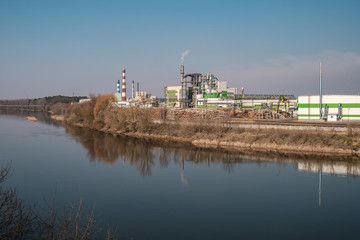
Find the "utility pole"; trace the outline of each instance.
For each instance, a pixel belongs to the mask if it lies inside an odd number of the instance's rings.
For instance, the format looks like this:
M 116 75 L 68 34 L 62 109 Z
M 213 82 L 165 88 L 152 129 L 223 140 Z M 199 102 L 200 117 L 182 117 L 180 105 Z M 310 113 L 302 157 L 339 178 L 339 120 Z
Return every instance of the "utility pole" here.
M 323 117 L 322 106 L 322 64 L 320 61 L 320 72 L 319 87 L 319 104 L 320 102 L 319 106 L 320 116 L 320 121 Z

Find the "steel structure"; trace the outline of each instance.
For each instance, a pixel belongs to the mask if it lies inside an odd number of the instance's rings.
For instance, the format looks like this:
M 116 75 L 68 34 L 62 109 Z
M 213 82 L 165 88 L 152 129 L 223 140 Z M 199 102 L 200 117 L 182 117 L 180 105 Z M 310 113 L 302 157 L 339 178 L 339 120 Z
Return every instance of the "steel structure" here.
M 203 74 L 199 73 L 190 73 L 185 75 L 184 71 L 184 67 L 185 66 L 181 65 L 180 73 L 181 77 L 181 89 L 180 100 L 181 102 L 180 107 L 196 107 L 197 96 L 201 95 L 201 96 L 206 98 L 211 97 L 215 98 L 220 96 L 221 91 L 219 89 L 219 79 L 213 75 L 208 73 Z

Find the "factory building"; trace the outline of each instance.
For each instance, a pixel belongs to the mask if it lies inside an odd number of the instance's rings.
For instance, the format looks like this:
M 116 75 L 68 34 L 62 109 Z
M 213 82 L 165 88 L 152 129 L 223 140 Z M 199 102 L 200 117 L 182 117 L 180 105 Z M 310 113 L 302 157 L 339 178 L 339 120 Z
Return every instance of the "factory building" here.
M 207 102 L 209 102 L 208 106 L 227 107 L 234 105 L 234 97 L 237 92 L 237 88 L 227 88 L 227 81 L 219 81 L 219 79 L 213 75 L 208 73 L 203 74 L 199 73 L 191 73 L 185 75 L 184 71 L 184 67 L 182 64 L 180 72 L 181 73 L 180 86 L 171 86 L 165 87 L 165 99 L 167 107 L 181 107 L 185 108 L 200 107 L 207 106 Z
M 182 99 L 182 95 L 183 91 L 181 86 L 169 86 L 165 87 L 165 98 L 168 107 L 181 107 L 181 103 L 185 103 L 187 107 L 203 107 L 205 103 L 209 102 L 209 106 L 215 105 L 219 107 L 228 107 L 233 106 L 234 102 L 234 97 L 236 93 L 237 89 L 235 88 L 227 88 L 227 81 L 219 81 L 213 91 L 209 92 L 203 91 L 199 94 L 195 94 L 193 88 L 186 88 L 185 94 L 187 95 L 185 100 Z M 229 96 L 231 99 L 230 101 Z
M 168 108 L 169 107 L 180 107 L 181 95 L 181 86 L 166 86 L 165 89 L 165 100 Z
M 295 112 L 297 108 L 297 100 L 294 95 L 287 95 L 265 94 L 241 94 L 243 95 L 238 95 L 237 94 L 236 99 L 241 99 L 241 107 L 244 108 L 267 109 L 275 109 L 288 112 Z
M 208 73 L 203 74 L 195 73 L 185 74 L 183 64 L 180 70 L 181 77 L 180 80 L 181 86 L 169 86 L 165 87 L 165 96 L 166 106 L 170 107 L 193 108 L 222 108 L 237 107 L 263 109 L 275 109 L 292 112 L 296 110 L 297 106 L 296 98 L 292 95 L 270 95 L 248 94 L 244 94 L 244 89 L 242 89 L 241 94 L 237 94 L 237 88 L 229 88 L 226 81 L 221 81 L 213 75 Z
M 306 96 L 298 96 L 298 120 L 325 120 L 329 121 L 350 120 L 360 120 L 360 96 L 356 95 L 323 95 L 320 97 L 319 95 L 313 96 L 310 95 Z M 320 108 L 320 102 L 322 103 Z

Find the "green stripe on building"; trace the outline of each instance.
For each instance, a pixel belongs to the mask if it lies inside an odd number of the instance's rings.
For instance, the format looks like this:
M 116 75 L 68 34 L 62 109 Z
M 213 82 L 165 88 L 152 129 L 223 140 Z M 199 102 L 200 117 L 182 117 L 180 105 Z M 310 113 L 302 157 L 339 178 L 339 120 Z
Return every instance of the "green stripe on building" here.
M 220 97 L 220 93 L 204 93 L 204 98 L 219 98 Z
M 354 117 L 360 118 L 360 115 L 342 115 L 343 118 Z
M 352 117 L 356 117 L 360 118 L 360 115 L 342 115 L 342 118 Z M 298 117 L 309 117 L 309 115 L 307 114 L 298 114 Z M 320 117 L 320 115 L 318 114 L 311 114 L 310 117 Z
M 311 104 L 305 103 L 299 103 L 298 106 L 298 108 L 320 108 L 320 104 L 318 103 L 309 103 Z M 342 106 L 344 108 L 360 108 L 360 103 L 343 103 Z M 339 104 L 333 103 L 330 103 L 326 104 L 329 108 L 338 108 Z M 325 107 L 325 105 L 323 102 L 323 107 Z

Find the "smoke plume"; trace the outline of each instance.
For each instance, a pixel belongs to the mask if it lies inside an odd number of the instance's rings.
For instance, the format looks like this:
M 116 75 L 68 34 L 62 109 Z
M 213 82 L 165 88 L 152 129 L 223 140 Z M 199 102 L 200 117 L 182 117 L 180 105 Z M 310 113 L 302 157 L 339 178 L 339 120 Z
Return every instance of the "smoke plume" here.
M 181 54 L 181 63 L 183 66 L 185 57 L 186 56 L 189 54 L 190 50 L 189 49 L 185 51 Z

